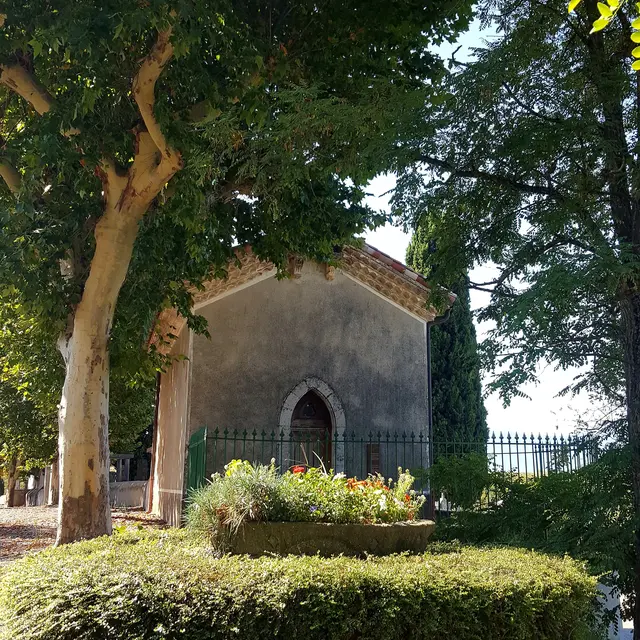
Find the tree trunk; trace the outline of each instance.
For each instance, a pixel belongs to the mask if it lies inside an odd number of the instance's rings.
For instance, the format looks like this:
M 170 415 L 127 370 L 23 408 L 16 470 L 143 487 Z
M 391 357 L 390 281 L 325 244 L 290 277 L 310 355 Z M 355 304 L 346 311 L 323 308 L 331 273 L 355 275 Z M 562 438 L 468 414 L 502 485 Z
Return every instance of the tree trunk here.
M 56 456 L 51 465 L 49 492 L 47 499 L 47 504 L 50 506 L 56 506 L 59 502 L 59 486 L 60 482 L 59 473 L 58 456 Z
M 632 290 L 622 297 L 621 306 L 626 385 L 629 438 L 632 454 L 632 474 L 634 509 L 635 514 L 640 514 L 640 293 Z M 635 558 L 635 578 L 634 582 L 635 604 L 633 613 L 634 631 L 634 640 L 640 640 L 640 520 L 636 519 L 634 542 Z
M 152 445 L 150 467 L 149 478 L 147 486 L 147 493 L 146 512 L 151 513 L 153 509 L 153 488 L 155 480 L 155 467 L 158 432 L 158 417 L 160 397 L 161 374 L 158 371 L 156 378 L 156 388 L 152 440 Z
M 115 205 L 107 208 L 95 228 L 96 246 L 82 298 L 75 311 L 71 336 L 60 342 L 60 348 L 66 363 L 66 375 L 60 407 L 59 420 L 60 509 L 56 545 L 111 533 L 108 474 L 109 460 L 108 426 L 109 376 L 108 343 L 115 305 L 129 265 L 141 215 Z
M 16 455 L 13 455 L 9 462 L 7 473 L 6 502 L 6 507 L 13 507 L 15 503 L 15 488 L 19 464 Z

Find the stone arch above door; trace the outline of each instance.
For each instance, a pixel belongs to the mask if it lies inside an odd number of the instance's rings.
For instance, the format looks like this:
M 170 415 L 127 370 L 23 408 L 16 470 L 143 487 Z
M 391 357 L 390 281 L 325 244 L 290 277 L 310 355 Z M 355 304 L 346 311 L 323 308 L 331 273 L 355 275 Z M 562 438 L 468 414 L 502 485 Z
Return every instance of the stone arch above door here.
M 332 388 L 326 383 L 320 379 L 315 377 L 310 377 L 305 379 L 293 388 L 287 396 L 282 406 L 280 414 L 279 425 L 281 429 L 288 429 L 290 428 L 294 410 L 300 399 L 310 391 L 317 393 L 326 403 L 332 415 L 333 425 L 334 431 L 343 433 L 346 426 L 346 421 L 343 406 L 339 398 Z
M 299 401 L 310 391 L 315 392 L 326 404 L 332 419 L 333 435 L 336 439 L 335 446 L 335 459 L 332 464 L 337 472 L 344 472 L 344 444 L 346 421 L 343 405 L 335 391 L 324 381 L 315 377 L 308 377 L 293 388 L 284 400 L 280 413 L 279 427 L 284 439 L 282 455 L 284 461 L 289 458 L 289 439 L 291 435 L 291 426 L 294 411 Z

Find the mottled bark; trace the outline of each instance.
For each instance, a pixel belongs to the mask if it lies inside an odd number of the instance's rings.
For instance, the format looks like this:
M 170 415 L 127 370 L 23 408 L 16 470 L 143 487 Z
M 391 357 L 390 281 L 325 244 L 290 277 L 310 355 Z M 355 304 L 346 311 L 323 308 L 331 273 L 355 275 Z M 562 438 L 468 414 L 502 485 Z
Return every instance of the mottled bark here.
M 587 39 L 589 74 L 597 93 L 602 109 L 602 152 L 605 159 L 605 172 L 610 210 L 617 243 L 630 248 L 633 261 L 637 260 L 640 255 L 640 205 L 638 201 L 636 185 L 631 185 L 636 164 L 630 153 L 625 129 L 624 104 L 627 89 L 624 84 L 626 57 L 612 57 L 606 49 L 603 33 L 596 33 Z M 640 640 L 640 291 L 640 274 L 630 277 L 621 283 L 619 290 L 622 342 L 625 370 L 626 398 L 629 438 L 632 454 L 633 503 L 636 516 L 636 527 L 634 539 L 635 560 L 634 573 L 635 604 L 633 613 L 634 623 L 634 640 Z M 586 7 L 591 22 L 600 16 L 596 0 L 588 0 Z
M 49 491 L 47 498 L 47 504 L 51 506 L 56 506 L 59 502 L 59 487 L 60 483 L 59 470 L 58 457 L 56 456 L 51 465 L 51 469 Z
M 62 349 L 66 362 L 66 375 L 59 415 L 59 448 L 61 500 L 57 544 L 111 533 L 108 478 L 109 456 L 108 433 L 109 378 L 108 342 L 116 301 L 128 268 L 138 227 L 138 220 L 127 213 L 112 209 L 105 212 L 96 228 L 96 248 L 82 298 L 75 312 L 72 336 Z
M 10 458 L 7 470 L 7 485 L 5 489 L 6 501 L 6 507 L 13 507 L 15 503 L 15 488 L 19 466 L 18 460 L 16 455 L 14 455 Z
M 142 122 L 136 129 L 135 155 L 126 171 L 120 171 L 112 158 L 102 157 L 96 170 L 103 183 L 104 208 L 95 228 L 95 249 L 81 300 L 69 316 L 66 331 L 58 343 L 66 364 L 66 373 L 59 413 L 59 459 L 60 493 L 57 544 L 108 534 L 111 530 L 108 477 L 109 456 L 108 435 L 109 375 L 108 341 L 116 302 L 129 266 L 139 223 L 151 204 L 182 164 L 181 155 L 166 140 L 154 114 L 156 82 L 173 54 L 172 29 L 168 28 L 158 32 L 156 43 L 142 61 L 132 84 L 132 91 Z M 28 102 L 39 114 L 44 115 L 54 106 L 54 98 L 36 79 L 28 69 L 16 64 L 0 64 L 0 82 Z M 12 166 L 0 160 L 0 175 L 14 194 L 20 196 L 20 177 Z M 77 277 L 65 259 L 61 264 L 64 276 Z M 68 137 L 78 134 L 76 129 L 61 132 Z

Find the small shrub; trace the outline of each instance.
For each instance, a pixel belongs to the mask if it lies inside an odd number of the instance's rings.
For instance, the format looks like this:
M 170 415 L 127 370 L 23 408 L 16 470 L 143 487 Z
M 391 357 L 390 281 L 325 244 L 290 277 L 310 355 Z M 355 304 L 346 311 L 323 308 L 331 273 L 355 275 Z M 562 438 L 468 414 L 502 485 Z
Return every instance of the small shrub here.
M 382 476 L 371 476 L 363 481 L 315 468 L 296 467 L 282 475 L 278 474 L 275 466 L 253 465 L 246 461 L 236 460 L 227 465 L 225 475 L 215 474 L 208 485 L 191 493 L 186 513 L 186 522 L 189 529 L 206 534 L 216 547 L 222 548 L 229 535 L 235 534 L 243 522 L 270 521 L 348 523 L 387 523 L 414 520 L 425 499 L 412 490 L 413 478 L 409 473 L 399 470 L 398 482 L 386 484 Z
M 464 509 L 471 509 L 478 501 L 484 492 L 491 484 L 491 474 L 489 470 L 489 461 L 486 455 L 473 452 L 457 456 L 440 457 L 426 473 L 434 493 L 438 498 L 442 493 L 454 507 L 460 507 Z
M 194 490 L 190 495 L 185 517 L 187 526 L 194 531 L 207 535 L 212 541 L 216 541 L 221 546 L 227 536 L 235 534 L 244 521 L 262 521 L 274 518 L 283 511 L 279 491 L 280 479 L 274 466 L 252 465 L 245 461 L 233 461 L 228 467 L 225 476 L 215 475 L 210 483 L 204 487 Z
M 594 637 L 589 630 L 596 581 L 586 575 L 577 562 L 514 549 L 472 549 L 451 545 L 434 547 L 432 552 L 419 556 L 391 556 L 361 560 L 343 557 L 330 558 L 289 556 L 252 559 L 245 556 L 216 557 L 199 539 L 182 531 L 118 535 L 70 545 L 31 556 L 12 565 L 0 578 L 0 634 L 1 640 L 153 640 L 182 638 L 186 640 L 267 640 L 305 636 L 305 640 L 432 640 L 439 637 L 462 640 L 583 640 Z
M 613 586 L 626 596 L 627 610 L 625 614 L 629 615 L 636 597 L 634 586 L 636 560 L 634 550 L 634 536 L 635 526 L 630 455 L 630 447 L 612 446 L 596 461 L 572 473 L 556 473 L 528 480 L 507 473 L 495 483 L 502 502 L 480 510 L 456 513 L 439 521 L 434 535 L 441 540 L 456 540 L 468 544 L 507 545 L 535 549 L 546 553 L 567 554 L 586 563 L 590 571 L 605 583 Z

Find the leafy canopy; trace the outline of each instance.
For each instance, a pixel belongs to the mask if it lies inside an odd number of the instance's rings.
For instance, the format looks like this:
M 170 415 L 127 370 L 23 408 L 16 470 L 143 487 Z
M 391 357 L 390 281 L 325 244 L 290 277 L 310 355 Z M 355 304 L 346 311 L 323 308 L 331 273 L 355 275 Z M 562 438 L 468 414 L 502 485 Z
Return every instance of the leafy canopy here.
M 55 345 L 56 337 L 49 328 L 35 321 L 16 300 L 18 296 L 15 290 L 8 289 L 0 298 L 0 466 L 15 454 L 26 469 L 41 468 L 50 463 L 56 452 L 58 435 L 57 416 L 64 371 L 64 363 Z M 153 381 L 139 376 L 132 377 L 130 370 L 117 360 L 117 365 L 112 371 L 110 386 L 110 449 L 114 452 L 128 452 L 134 449 L 142 430 L 152 424 L 155 392 Z
M 476 60 L 468 64 L 456 63 L 444 83 L 449 96 L 434 116 L 433 112 L 404 150 L 414 164 L 401 175 L 395 197 L 395 206 L 433 240 L 436 251 L 427 256 L 433 279 L 450 284 L 464 277 L 475 264 L 494 264 L 497 276 L 489 282 L 468 282 L 471 287 L 490 293 L 490 301 L 478 316 L 496 325 L 482 346 L 483 364 L 494 374 L 489 386 L 508 398 L 519 393 L 523 384 L 537 379 L 536 363 L 544 359 L 559 368 L 582 367 L 582 371 L 564 391 L 588 391 L 616 407 L 624 402 L 618 299 L 621 283 L 635 278 L 639 266 L 632 250 L 635 234 L 633 185 L 638 184 L 637 137 L 635 126 L 639 112 L 634 79 L 620 56 L 620 32 L 614 28 L 590 37 L 585 23 L 567 13 L 563 3 L 528 1 L 514 6 L 502 0 L 490 0 L 479 5 L 480 19 L 497 27 L 499 36 L 476 51 Z
M 154 114 L 164 134 L 181 155 L 184 166 L 163 190 L 141 223 L 128 278 L 118 302 L 110 341 L 111 389 L 130 399 L 135 385 L 146 385 L 164 361 L 145 344 L 158 312 L 175 305 L 197 331 L 205 331 L 203 321 L 192 314 L 188 284 L 197 286 L 211 275 L 223 277 L 234 246 L 250 244 L 258 255 L 282 267 L 292 252 L 329 260 L 335 246 L 383 219 L 362 205 L 363 185 L 391 164 L 416 107 L 430 103 L 444 67 L 427 48 L 455 35 L 469 23 L 470 1 L 384 2 L 339 1 L 245 2 L 194 0 L 124 2 L 120 0 L 70 0 L 53 4 L 46 0 L 4 2 L 0 32 L 0 165 L 12 177 L 17 199 L 4 182 L 0 187 L 0 284 L 49 350 L 44 361 L 35 363 L 39 353 L 28 341 L 4 353 L 21 385 L 42 389 L 48 416 L 53 405 L 51 388 L 60 388 L 62 362 L 52 355 L 56 338 L 65 330 L 82 295 L 95 247 L 94 231 L 103 210 L 102 158 L 110 158 L 120 172 L 132 163 L 143 124 L 132 91 L 132 81 L 162 30 L 170 27 L 173 55 L 156 84 Z M 128 420 L 139 430 L 146 411 L 138 404 L 133 410 L 111 398 L 112 433 Z M 31 104 L 17 94 L 6 71 L 11 65 L 35 80 Z M 45 111 L 36 106 L 43 101 L 54 106 Z
M 332 245 L 350 237 L 374 219 L 360 204 L 362 186 L 388 163 L 404 117 L 433 93 L 427 81 L 441 75 L 441 65 L 426 47 L 454 34 L 468 22 L 469 3 L 435 2 L 426 11 L 422 3 L 303 2 L 290 3 L 179 1 L 170 4 L 156 0 L 131 4 L 121 0 L 66 2 L 53 7 L 43 0 L 6 3 L 6 18 L 0 33 L 0 56 L 8 63 L 19 62 L 55 99 L 55 106 L 42 117 L 13 92 L 6 92 L 2 114 L 3 155 L 15 165 L 24 180 L 18 205 L 4 193 L 1 278 L 16 284 L 35 315 L 62 328 L 70 306 L 79 300 L 93 250 L 93 230 L 102 207 L 102 185 L 95 172 L 101 158 L 112 157 L 122 167 L 131 161 L 140 118 L 131 96 L 131 81 L 162 27 L 171 23 L 174 56 L 157 85 L 155 113 L 164 132 L 183 156 L 184 166 L 143 223 L 132 270 L 131 290 L 123 296 L 120 322 L 148 330 L 159 305 L 172 303 L 188 314 L 188 298 L 182 281 L 200 282 L 216 266 L 220 274 L 235 244 L 251 243 L 255 251 L 282 264 L 290 251 L 327 256 Z M 63 278 L 58 264 L 73 248 L 76 276 Z

